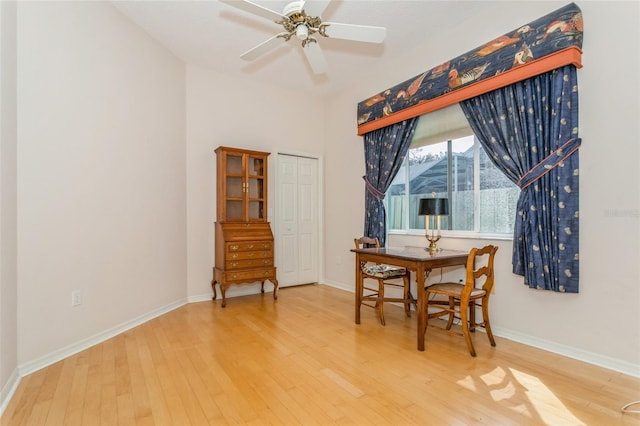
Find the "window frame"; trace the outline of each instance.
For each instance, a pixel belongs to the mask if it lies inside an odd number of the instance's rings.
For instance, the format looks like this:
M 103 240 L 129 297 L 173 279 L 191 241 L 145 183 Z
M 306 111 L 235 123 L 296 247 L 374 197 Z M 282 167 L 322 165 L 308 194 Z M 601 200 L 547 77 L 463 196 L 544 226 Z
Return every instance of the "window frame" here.
M 454 140 L 473 135 L 474 186 L 474 231 L 441 229 L 441 235 L 445 237 L 465 239 L 498 240 L 513 240 L 513 231 L 509 233 L 485 232 L 480 232 L 480 143 L 476 135 L 469 128 L 469 134 L 466 136 L 459 136 L 455 138 L 451 138 L 438 142 L 429 143 L 421 146 L 435 145 L 441 143 L 447 143 L 447 161 L 449 162 L 448 173 L 448 181 L 451 181 L 450 177 L 452 170 L 450 162 L 452 161 L 451 150 L 451 145 Z M 386 227 L 388 235 L 397 235 L 424 236 L 425 232 L 423 229 L 416 229 L 408 228 L 410 221 L 410 211 L 407 207 L 403 211 L 402 223 L 407 225 L 405 229 L 391 229 L 389 223 L 389 214 L 386 215 Z M 404 199 L 404 205 L 410 205 L 410 191 L 408 187 L 410 180 L 410 168 L 407 163 L 402 169 L 405 174 L 405 190 L 403 195 Z M 385 193 L 384 204 L 385 209 L 388 213 L 389 203 L 389 197 Z M 408 162 L 408 151 L 403 163 Z M 449 193 L 452 190 L 448 188 Z

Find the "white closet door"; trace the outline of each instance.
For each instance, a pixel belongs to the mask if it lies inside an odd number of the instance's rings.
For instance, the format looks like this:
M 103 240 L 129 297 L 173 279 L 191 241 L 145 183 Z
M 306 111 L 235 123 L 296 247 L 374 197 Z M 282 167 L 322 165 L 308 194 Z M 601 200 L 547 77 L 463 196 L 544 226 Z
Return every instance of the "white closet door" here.
M 302 283 L 318 282 L 318 168 L 318 161 L 315 159 L 300 157 L 298 159 L 298 215 L 298 281 Z
M 278 202 L 277 211 L 277 233 L 276 242 L 277 274 L 280 287 L 295 284 L 298 277 L 297 266 L 298 260 L 297 236 L 298 220 L 297 216 L 298 192 L 297 188 L 298 164 L 297 157 L 285 155 L 278 155 L 277 197 Z
M 279 154 L 278 161 L 277 197 L 278 201 L 277 212 L 277 231 L 276 252 L 279 286 L 285 286 L 318 282 L 318 258 L 319 254 L 318 243 L 318 159 Z

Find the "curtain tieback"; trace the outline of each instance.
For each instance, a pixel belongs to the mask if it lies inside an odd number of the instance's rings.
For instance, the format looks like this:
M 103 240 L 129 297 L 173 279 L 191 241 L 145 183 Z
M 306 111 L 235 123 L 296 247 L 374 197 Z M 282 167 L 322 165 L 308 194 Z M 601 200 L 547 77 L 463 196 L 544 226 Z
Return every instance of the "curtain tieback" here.
M 379 201 L 383 200 L 385 195 L 384 192 L 379 191 L 369 180 L 366 176 L 363 176 L 364 181 L 365 179 L 366 187 L 367 191 L 375 198 Z
M 533 167 L 520 178 L 516 183 L 522 191 L 523 190 L 559 165 L 580 148 L 581 142 L 581 138 L 573 138 L 566 142 L 540 162 Z

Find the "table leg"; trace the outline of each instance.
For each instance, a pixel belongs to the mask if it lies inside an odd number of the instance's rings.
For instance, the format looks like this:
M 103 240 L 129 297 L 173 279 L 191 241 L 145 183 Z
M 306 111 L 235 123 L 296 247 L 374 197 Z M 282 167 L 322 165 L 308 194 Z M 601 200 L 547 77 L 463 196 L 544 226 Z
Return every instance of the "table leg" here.
M 356 252 L 355 267 L 355 279 L 356 283 L 355 296 L 355 323 L 360 325 L 360 312 L 361 302 L 363 294 L 363 279 L 362 272 L 360 268 L 360 254 Z
M 425 292 L 424 288 L 425 284 L 425 272 L 423 264 L 419 264 L 416 269 L 417 299 L 418 299 L 417 306 L 418 325 L 417 336 L 417 349 L 420 351 L 424 351 L 425 347 L 426 316 L 426 307 Z

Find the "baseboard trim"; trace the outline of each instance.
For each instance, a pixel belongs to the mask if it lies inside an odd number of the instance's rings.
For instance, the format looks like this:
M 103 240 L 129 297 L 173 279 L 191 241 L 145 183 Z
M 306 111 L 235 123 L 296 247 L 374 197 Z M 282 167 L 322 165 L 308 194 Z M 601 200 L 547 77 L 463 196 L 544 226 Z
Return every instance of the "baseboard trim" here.
M 550 341 L 499 327 L 492 326 L 493 333 L 497 336 L 533 347 L 551 352 L 591 364 L 628 375 L 633 377 L 640 378 L 640 365 L 624 361 L 614 358 Z
M 321 284 L 325 285 L 342 290 L 343 290 L 347 291 L 351 293 L 355 293 L 355 288 L 351 287 L 339 282 L 328 280 L 324 280 Z
M 187 299 L 188 303 L 195 303 L 208 301 L 212 301 L 212 298 L 213 294 L 211 293 L 207 293 L 209 294 L 204 294 L 192 296 L 189 296 Z
M 2 416 L 5 410 L 13 396 L 20 382 L 21 378 L 19 374 L 18 368 L 13 370 L 13 371 L 4 387 L 0 391 L 0 417 Z
M 186 298 L 174 302 L 159 308 L 100 333 L 67 346 L 34 360 L 18 366 L 18 371 L 19 377 L 23 377 L 91 347 L 95 345 L 142 324 L 150 320 L 180 307 L 188 303 Z

